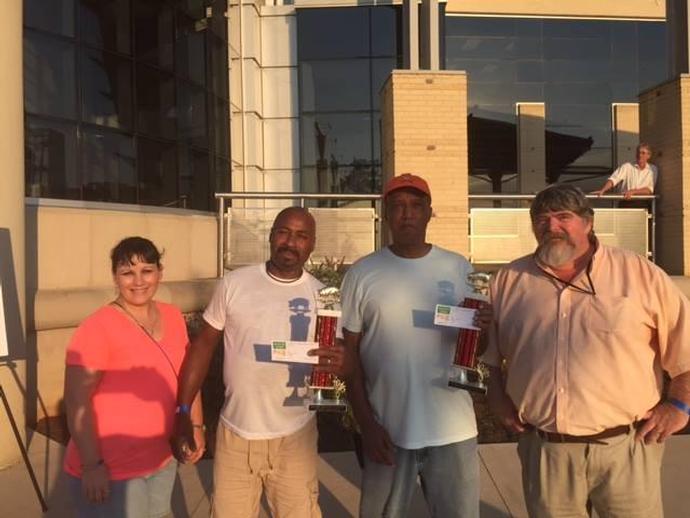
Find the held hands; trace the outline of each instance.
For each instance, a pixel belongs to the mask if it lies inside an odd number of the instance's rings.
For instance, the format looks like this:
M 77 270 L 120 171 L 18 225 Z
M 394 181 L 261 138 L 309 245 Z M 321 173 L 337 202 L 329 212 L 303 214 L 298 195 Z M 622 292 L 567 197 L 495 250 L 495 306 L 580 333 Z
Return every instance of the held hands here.
M 478 327 L 483 331 L 487 331 L 493 319 L 493 308 L 491 304 L 487 302 L 485 302 L 477 309 L 474 317 L 473 324 Z
M 110 494 L 109 481 L 109 472 L 106 465 L 101 462 L 94 466 L 83 468 L 82 475 L 82 489 L 83 493 L 89 502 L 96 504 L 104 503 L 108 499 Z
M 689 416 L 669 403 L 667 402 L 662 402 L 649 411 L 644 418 L 646 421 L 636 434 L 636 440 L 643 441 L 648 445 L 655 442 L 661 443 L 672 434 L 684 428 L 688 424 Z
M 193 426 L 190 415 L 186 413 L 176 413 L 173 431 L 173 435 L 170 440 L 172 452 L 176 459 L 182 463 L 195 463 L 200 459 L 204 452 L 205 446 L 205 438 L 203 428 Z

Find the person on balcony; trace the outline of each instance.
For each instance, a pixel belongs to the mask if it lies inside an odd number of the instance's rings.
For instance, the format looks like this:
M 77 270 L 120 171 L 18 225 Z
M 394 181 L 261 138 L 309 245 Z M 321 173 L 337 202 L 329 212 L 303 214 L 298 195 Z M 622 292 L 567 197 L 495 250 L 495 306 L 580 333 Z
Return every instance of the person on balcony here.
M 226 396 L 217 430 L 213 472 L 214 486 L 212 513 L 215 518 L 254 518 L 259 516 L 261 495 L 265 494 L 272 515 L 306 518 L 319 518 L 317 467 L 317 431 L 315 415 L 299 400 L 295 400 L 295 387 L 302 387 L 312 365 L 271 362 L 270 344 L 274 340 L 287 339 L 307 342 L 315 334 L 315 292 L 324 286 L 303 267 L 315 247 L 315 220 L 305 208 L 291 207 L 281 211 L 274 220 L 270 233 L 270 258 L 267 262 L 232 270 L 218 282 L 214 294 L 203 315 L 202 329 L 188 348 L 180 376 L 178 396 L 179 409 L 173 441 L 178 456 L 195 447 L 189 405 L 200 389 L 219 341 L 224 338 L 223 376 L 226 387 Z M 331 348 L 315 350 L 329 362 L 319 367 L 326 372 L 333 372 L 342 365 L 343 347 L 339 344 Z
M 600 517 L 653 518 L 663 516 L 660 473 L 664 439 L 687 426 L 690 408 L 690 303 L 661 269 L 636 253 L 600 244 L 593 231 L 594 213 L 582 191 L 571 185 L 557 184 L 538 193 L 530 208 L 533 231 L 538 243 L 536 251 L 503 267 L 492 280 L 490 291 L 495 317 L 490 329 L 488 346 L 483 359 L 490 369 L 488 399 L 490 407 L 508 429 L 519 434 L 518 452 L 522 465 L 523 488 L 529 515 L 534 518 L 569 516 L 586 517 L 589 500 Z M 671 378 L 667 396 L 663 392 L 664 370 Z
M 460 255 L 426 242 L 426 229 L 432 215 L 431 194 L 427 182 L 418 175 L 405 174 L 392 178 L 384 188 L 385 217 L 392 237 L 392 245 L 358 260 L 346 273 L 342 287 L 343 331 L 347 359 L 344 367 L 349 399 L 361 430 L 364 455 L 360 510 L 361 518 L 406 517 L 419 476 L 431 515 L 446 518 L 479 518 L 479 470 L 477 450 L 477 426 L 471 398 L 467 392 L 447 387 L 447 378 L 453 357 L 457 334 L 433 325 L 435 304 L 458 304 L 470 291 L 466 275 L 472 271 L 470 263 Z M 487 328 L 492 312 L 488 307 L 478 311 L 474 324 Z
M 150 240 L 140 237 L 129 237 L 117 244 L 111 252 L 112 275 L 118 292 L 115 300 L 90 315 L 75 331 L 66 352 L 65 401 L 68 426 L 71 434 L 64 462 L 75 504 L 75 515 L 81 518 L 123 518 L 165 516 L 171 512 L 171 498 L 177 467 L 168 439 L 172 433 L 176 406 L 177 376 L 189 341 L 184 318 L 177 307 L 153 300 L 162 277 L 161 253 Z M 204 435 L 200 399 L 196 398 L 191 408 L 197 448 L 181 457 L 182 462 L 196 462 L 204 452 Z
M 653 194 L 658 175 L 657 167 L 648 162 L 652 155 L 651 147 L 645 143 L 640 143 L 636 149 L 636 163 L 628 162 L 622 165 L 615 170 L 600 189 L 591 193 L 599 196 L 603 195 L 615 187 L 617 187 L 618 192 L 623 195 L 626 201 L 638 195 L 649 195 Z

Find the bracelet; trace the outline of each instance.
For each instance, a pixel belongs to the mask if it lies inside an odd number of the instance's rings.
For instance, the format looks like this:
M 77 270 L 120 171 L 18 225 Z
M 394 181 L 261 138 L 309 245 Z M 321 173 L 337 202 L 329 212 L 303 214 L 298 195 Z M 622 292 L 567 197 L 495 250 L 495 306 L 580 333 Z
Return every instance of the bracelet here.
M 667 401 L 669 403 L 675 407 L 679 410 L 689 415 L 690 415 L 690 406 L 686 404 L 678 399 L 674 398 L 668 398 Z
M 90 471 L 96 469 L 101 466 L 105 465 L 104 459 L 100 458 L 94 463 L 89 465 L 85 464 L 81 464 L 82 471 Z
M 176 412 L 176 414 L 184 414 L 189 415 L 191 410 L 190 405 L 185 404 L 181 404 L 177 407 Z
M 206 431 L 206 427 L 205 424 L 192 424 L 192 427 L 195 428 L 201 429 L 202 431 Z

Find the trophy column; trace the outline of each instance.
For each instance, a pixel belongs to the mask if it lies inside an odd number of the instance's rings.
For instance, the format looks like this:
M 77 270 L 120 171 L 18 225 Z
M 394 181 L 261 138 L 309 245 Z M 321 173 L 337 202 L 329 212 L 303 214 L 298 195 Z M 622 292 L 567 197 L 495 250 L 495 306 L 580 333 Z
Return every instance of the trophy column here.
M 477 367 L 478 361 L 477 357 L 481 332 L 477 329 L 469 329 L 461 328 L 458 334 L 455 353 L 448 382 L 449 386 L 475 392 L 486 393 L 487 389 L 482 373 Z M 489 274 L 477 272 L 468 275 L 468 283 L 472 286 L 475 297 L 466 297 L 459 306 L 470 309 L 479 309 L 486 300 L 485 294 L 488 290 Z
M 317 309 L 315 332 L 315 341 L 318 342 L 320 348 L 326 348 L 333 347 L 336 343 L 338 322 L 341 315 L 339 308 L 340 303 L 339 290 L 335 288 L 324 288 L 318 292 L 316 297 Z M 337 412 L 344 412 L 347 407 L 346 401 L 338 396 L 335 386 L 333 374 L 319 371 L 313 368 L 311 375 L 307 381 L 307 385 L 309 393 L 308 406 L 310 410 Z

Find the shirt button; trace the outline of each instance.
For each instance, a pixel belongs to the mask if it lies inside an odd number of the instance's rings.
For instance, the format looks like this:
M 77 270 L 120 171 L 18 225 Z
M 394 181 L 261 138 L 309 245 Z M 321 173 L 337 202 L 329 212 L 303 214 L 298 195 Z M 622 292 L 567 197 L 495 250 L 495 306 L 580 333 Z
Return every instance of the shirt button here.
M 558 392 L 561 394 L 565 393 L 565 389 L 563 388 L 559 388 Z
M 562 315 L 562 316 L 564 319 L 567 315 L 567 313 L 563 312 Z

